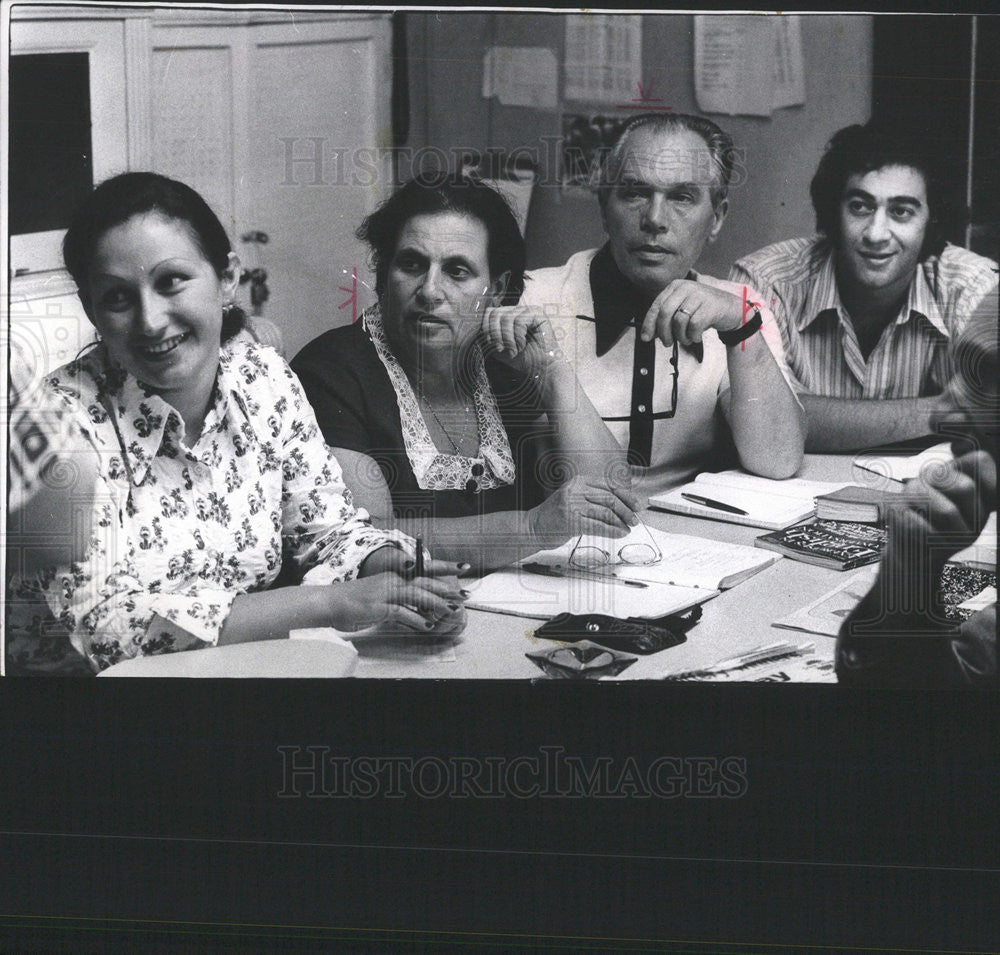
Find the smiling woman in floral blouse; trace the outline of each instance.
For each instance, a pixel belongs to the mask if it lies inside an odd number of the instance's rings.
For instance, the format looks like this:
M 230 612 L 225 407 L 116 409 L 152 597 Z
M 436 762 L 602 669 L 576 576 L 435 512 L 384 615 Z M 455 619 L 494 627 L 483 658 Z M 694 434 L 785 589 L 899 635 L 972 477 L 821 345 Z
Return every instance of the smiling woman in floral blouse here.
M 412 578 L 413 541 L 398 532 L 375 529 L 351 501 L 335 457 L 325 445 L 297 379 L 277 353 L 239 336 L 243 315 L 232 303 L 240 268 L 221 224 L 197 193 L 182 184 L 151 173 L 128 173 L 107 181 L 93 192 L 67 231 L 63 253 L 88 316 L 101 336 L 100 344 L 45 379 L 41 393 L 54 414 L 73 419 L 83 439 L 63 461 L 77 476 L 66 490 L 66 512 L 56 517 L 67 543 L 38 574 L 18 574 L 9 593 L 6 649 L 9 672 L 86 672 L 100 670 L 128 657 L 287 636 L 290 629 L 327 625 L 347 632 L 377 623 L 426 634 L 458 632 L 465 624 L 454 564 L 428 560 L 424 577 Z M 286 560 L 314 586 L 269 590 Z M 14 551 L 14 573 L 27 570 L 27 550 Z

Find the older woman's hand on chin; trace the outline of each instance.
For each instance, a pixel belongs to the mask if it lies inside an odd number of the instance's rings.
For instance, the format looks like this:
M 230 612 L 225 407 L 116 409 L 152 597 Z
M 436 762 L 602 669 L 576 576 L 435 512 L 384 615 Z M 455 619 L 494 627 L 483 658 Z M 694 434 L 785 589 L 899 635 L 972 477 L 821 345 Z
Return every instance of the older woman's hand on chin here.
M 639 508 L 639 500 L 630 490 L 614 487 L 609 483 L 594 477 L 577 476 L 552 493 L 545 501 L 528 512 L 530 532 L 539 545 L 545 547 L 559 546 L 570 538 L 581 534 L 609 538 L 622 538 L 639 522 L 636 512 Z
M 556 342 L 555 334 L 542 309 L 536 306 L 515 306 L 488 307 L 483 314 L 481 330 L 484 354 L 497 358 L 524 375 L 543 379 L 553 366 L 566 361 L 565 357 Z

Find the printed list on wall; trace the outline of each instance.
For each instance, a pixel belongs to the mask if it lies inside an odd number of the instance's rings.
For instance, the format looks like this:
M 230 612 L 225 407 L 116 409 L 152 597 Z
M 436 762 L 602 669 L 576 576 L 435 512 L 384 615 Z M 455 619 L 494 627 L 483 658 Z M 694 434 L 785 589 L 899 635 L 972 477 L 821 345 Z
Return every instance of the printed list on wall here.
M 634 95 L 635 83 L 642 74 L 642 22 L 640 16 L 616 16 L 570 15 L 566 19 L 564 78 L 564 98 L 599 103 L 620 103 Z
M 730 115 L 770 116 L 774 109 L 805 103 L 804 67 L 800 19 L 798 15 L 765 16 L 745 15 L 696 15 L 694 19 L 695 57 L 695 90 L 698 107 L 703 112 Z

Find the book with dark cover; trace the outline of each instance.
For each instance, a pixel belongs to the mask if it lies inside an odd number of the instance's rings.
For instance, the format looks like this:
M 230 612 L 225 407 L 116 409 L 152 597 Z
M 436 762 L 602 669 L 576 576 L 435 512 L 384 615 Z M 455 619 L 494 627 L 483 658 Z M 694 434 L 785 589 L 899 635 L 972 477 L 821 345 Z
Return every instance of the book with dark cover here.
M 837 570 L 849 570 L 875 562 L 880 558 L 886 542 L 886 531 L 880 527 L 861 523 L 818 520 L 807 524 L 800 524 L 764 535 L 755 539 L 755 546 L 774 551 L 793 559 Z
M 888 505 L 901 500 L 901 495 L 898 491 L 880 490 L 873 488 L 853 485 L 849 485 L 838 490 L 816 497 L 816 517 L 821 520 L 873 523 L 885 523 Z

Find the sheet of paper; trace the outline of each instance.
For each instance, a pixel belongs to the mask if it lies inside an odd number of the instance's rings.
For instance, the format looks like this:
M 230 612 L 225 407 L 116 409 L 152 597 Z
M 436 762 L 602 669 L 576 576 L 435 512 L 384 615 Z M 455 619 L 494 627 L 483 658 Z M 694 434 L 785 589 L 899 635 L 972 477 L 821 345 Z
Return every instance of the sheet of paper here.
M 814 501 L 816 496 L 838 490 L 850 482 L 828 482 L 797 478 L 778 480 L 761 477 L 737 470 L 730 470 L 721 472 L 707 472 L 697 475 L 694 484 L 710 484 L 714 487 L 726 486 L 738 491 L 763 493 L 770 497 L 779 497 L 808 503 Z
M 695 15 L 694 20 L 694 61 L 696 102 L 701 112 L 731 115 L 770 116 L 774 106 L 775 86 L 775 37 L 771 17 L 756 15 Z
M 555 108 L 557 104 L 557 85 L 558 73 L 556 56 L 552 50 L 544 47 L 491 47 L 484 56 L 482 94 L 484 98 L 496 96 L 503 105 L 542 108 Z
M 642 82 L 642 22 L 639 16 L 583 14 L 566 16 L 566 24 L 564 78 L 564 98 L 597 103 L 625 104 L 635 97 L 638 83 Z
M 770 18 L 775 41 L 773 108 L 781 108 L 805 103 L 804 61 L 802 43 L 800 15 L 794 14 L 784 14 Z
M 655 618 L 685 609 L 717 595 L 718 591 L 660 585 L 637 588 L 598 577 L 546 577 L 513 568 L 490 574 L 478 581 L 469 581 L 465 587 L 472 592 L 466 603 L 470 608 L 544 619 L 566 612 L 575 614 L 598 613 L 622 618 L 633 617 Z
M 991 606 L 997 602 L 997 587 L 990 586 L 985 588 L 978 594 L 969 598 L 958 605 L 960 609 L 972 611 L 974 614 Z
M 900 456 L 873 454 L 858 455 L 854 461 L 854 467 L 899 481 L 905 481 L 919 477 L 925 467 L 931 469 L 945 465 L 954 460 L 950 442 L 942 442 L 912 456 Z
M 983 569 L 994 569 L 997 565 L 997 512 L 993 511 L 990 515 L 980 535 L 973 544 L 952 556 L 950 560 L 954 562 L 965 563 Z
M 840 583 L 836 587 L 808 605 L 772 623 L 775 628 L 789 629 L 835 637 L 844 620 L 873 586 L 878 572 L 877 564 L 859 571 Z

